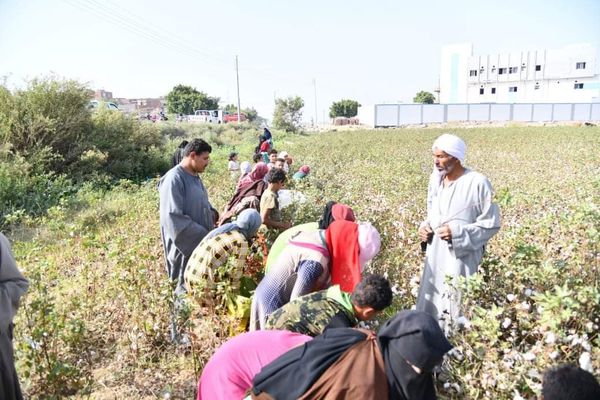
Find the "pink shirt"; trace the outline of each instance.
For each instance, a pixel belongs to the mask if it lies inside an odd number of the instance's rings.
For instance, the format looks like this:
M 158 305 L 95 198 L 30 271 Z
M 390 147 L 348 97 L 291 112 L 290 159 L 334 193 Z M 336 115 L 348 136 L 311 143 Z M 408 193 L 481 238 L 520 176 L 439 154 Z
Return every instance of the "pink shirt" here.
M 262 368 L 292 348 L 302 344 L 312 339 L 308 336 L 287 331 L 267 330 L 259 330 L 241 334 L 232 338 L 218 348 L 204 368 L 198 386 L 197 400 L 221 400 L 242 399 L 247 389 L 251 387 L 254 376 L 260 372 Z

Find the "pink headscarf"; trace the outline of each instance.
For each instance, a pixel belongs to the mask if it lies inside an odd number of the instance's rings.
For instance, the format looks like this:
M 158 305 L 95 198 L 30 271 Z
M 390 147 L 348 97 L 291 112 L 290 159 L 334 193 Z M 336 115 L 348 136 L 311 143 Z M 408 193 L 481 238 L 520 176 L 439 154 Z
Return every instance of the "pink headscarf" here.
M 299 171 L 304 173 L 305 174 L 309 174 L 310 170 L 310 167 L 307 165 L 303 165 L 299 170 Z
M 251 183 L 261 180 L 265 177 L 269 170 L 268 166 L 263 162 L 258 162 L 254 167 L 251 172 L 240 180 L 238 184 L 238 188 Z

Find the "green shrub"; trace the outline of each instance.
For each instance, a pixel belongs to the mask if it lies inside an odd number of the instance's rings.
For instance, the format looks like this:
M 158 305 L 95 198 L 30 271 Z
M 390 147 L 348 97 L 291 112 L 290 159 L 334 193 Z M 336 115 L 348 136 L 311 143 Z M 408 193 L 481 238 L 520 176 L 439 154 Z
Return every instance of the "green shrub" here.
M 90 113 L 87 108 L 90 97 L 89 91 L 84 85 L 72 80 L 62 80 L 52 76 L 46 78 L 34 79 L 28 83 L 27 88 L 23 90 L 17 90 L 13 95 L 3 87 L 0 93 L 0 139 L 3 144 L 10 143 L 14 150 L 27 157 L 36 157 L 36 163 L 60 173 L 79 156 L 79 143 L 91 130 L 91 124 Z M 38 152 L 44 149 L 49 149 L 56 157 L 49 158 L 39 157 Z
M 58 175 L 52 171 L 36 173 L 33 167 L 22 156 L 13 154 L 5 150 L 0 149 L 0 227 L 19 222 L 23 217 L 40 215 L 50 207 L 59 203 L 62 198 L 69 196 L 74 192 L 73 182 L 65 175 Z

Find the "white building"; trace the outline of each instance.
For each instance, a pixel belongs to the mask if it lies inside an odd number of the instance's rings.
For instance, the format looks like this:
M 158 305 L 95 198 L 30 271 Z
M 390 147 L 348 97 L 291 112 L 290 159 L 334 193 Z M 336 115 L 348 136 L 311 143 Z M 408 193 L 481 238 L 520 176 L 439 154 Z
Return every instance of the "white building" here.
M 444 46 L 442 50 L 440 81 L 440 103 L 579 103 L 600 101 L 600 78 L 596 56 L 596 49 L 589 45 L 573 45 L 558 49 L 539 50 L 487 55 L 473 55 L 472 43 Z

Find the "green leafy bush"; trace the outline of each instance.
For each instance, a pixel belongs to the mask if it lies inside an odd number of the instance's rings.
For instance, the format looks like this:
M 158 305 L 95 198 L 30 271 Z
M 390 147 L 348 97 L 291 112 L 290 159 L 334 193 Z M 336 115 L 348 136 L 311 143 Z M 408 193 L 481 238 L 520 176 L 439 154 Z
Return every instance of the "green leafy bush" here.
M 62 80 L 52 76 L 46 78 L 34 79 L 28 83 L 26 89 L 17 90 L 13 95 L 4 88 L 0 92 L 0 139 L 3 144 L 10 144 L 14 151 L 23 154 L 26 158 L 35 157 L 36 163 L 53 171 L 60 172 L 65 171 L 69 164 L 76 160 L 80 153 L 80 142 L 86 138 L 91 129 L 91 122 L 90 113 L 87 108 L 90 97 L 89 90 L 83 85 L 73 80 Z M 39 152 L 49 148 L 55 157 L 39 157 Z

